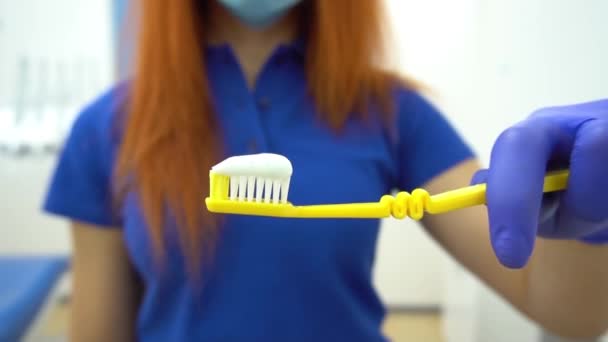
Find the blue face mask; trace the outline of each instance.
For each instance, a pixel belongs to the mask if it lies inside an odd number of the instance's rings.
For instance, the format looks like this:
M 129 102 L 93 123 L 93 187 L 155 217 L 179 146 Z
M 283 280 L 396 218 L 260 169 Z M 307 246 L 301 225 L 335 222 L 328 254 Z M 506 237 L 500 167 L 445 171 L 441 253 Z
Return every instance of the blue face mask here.
M 291 8 L 301 2 L 301 0 L 218 0 L 235 15 L 248 24 L 257 27 L 264 27 L 269 25 L 282 16 Z

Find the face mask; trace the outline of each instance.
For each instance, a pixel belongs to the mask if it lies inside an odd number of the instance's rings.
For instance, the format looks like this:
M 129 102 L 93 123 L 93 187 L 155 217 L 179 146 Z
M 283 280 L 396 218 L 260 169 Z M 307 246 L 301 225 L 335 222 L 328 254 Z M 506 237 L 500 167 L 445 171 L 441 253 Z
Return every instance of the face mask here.
M 269 25 L 282 16 L 291 8 L 299 3 L 302 0 L 218 0 L 235 15 L 248 24 L 257 27 L 264 27 Z

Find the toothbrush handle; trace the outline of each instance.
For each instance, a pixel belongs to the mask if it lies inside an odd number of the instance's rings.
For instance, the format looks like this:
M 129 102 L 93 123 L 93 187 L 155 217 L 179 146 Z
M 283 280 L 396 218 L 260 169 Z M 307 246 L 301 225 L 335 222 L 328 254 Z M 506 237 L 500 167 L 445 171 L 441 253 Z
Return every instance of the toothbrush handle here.
M 486 203 L 486 184 L 479 184 L 445 192 L 431 196 L 428 201 L 426 207 L 426 211 L 431 214 L 439 214 L 484 204 Z
M 450 191 L 431 196 L 428 192 L 422 189 L 416 189 L 412 193 L 400 192 L 394 197 L 390 195 L 383 196 L 379 202 L 365 203 L 334 204 L 295 206 L 290 203 L 275 204 L 269 203 L 245 202 L 236 202 L 227 198 L 228 178 L 215 176 L 212 173 L 211 197 L 206 199 L 206 204 L 209 211 L 219 213 L 292 218 L 382 218 L 393 217 L 397 219 L 410 218 L 416 220 L 422 219 L 425 213 L 439 214 L 484 204 L 486 203 L 486 184 L 479 184 Z M 566 188 L 569 174 L 568 170 L 548 173 L 545 177 L 543 192 L 553 192 L 562 190 Z
M 486 184 L 478 184 L 430 196 L 428 192 L 422 189 L 416 189 L 410 194 L 406 192 L 399 192 L 396 197 L 385 195 L 379 202 L 371 203 L 336 204 L 286 207 L 283 213 L 274 212 L 278 216 L 316 218 L 383 218 L 391 216 L 398 219 L 402 219 L 406 217 L 416 220 L 422 219 L 425 213 L 439 214 L 484 204 L 486 204 Z M 545 177 L 543 192 L 554 192 L 566 189 L 569 172 L 566 170 L 548 173 Z
M 569 175 L 569 170 L 561 170 L 557 171 L 550 172 L 546 175 L 545 180 L 543 192 L 547 193 L 565 190 L 567 187 Z
M 363 203 L 341 204 L 308 205 L 306 206 L 294 206 L 286 209 L 286 216 L 300 218 L 386 218 L 391 216 L 390 203 L 386 201 Z
M 486 184 L 484 183 L 442 193 L 430 197 L 427 203 L 426 211 L 432 214 L 437 214 L 479 205 L 486 204 Z M 566 189 L 568 180 L 569 170 L 561 170 L 559 171 L 549 172 L 545 177 L 543 192 L 546 193 L 560 191 Z

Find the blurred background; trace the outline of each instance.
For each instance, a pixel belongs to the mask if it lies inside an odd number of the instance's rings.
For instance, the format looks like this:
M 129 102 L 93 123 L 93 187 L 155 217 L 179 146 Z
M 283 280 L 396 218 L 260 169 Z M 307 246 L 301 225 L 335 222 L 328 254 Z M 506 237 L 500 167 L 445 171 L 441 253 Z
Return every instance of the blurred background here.
M 56 152 L 79 109 L 99 93 L 126 75 L 127 42 L 121 39 L 127 0 L 0 0 L 0 341 L 11 341 L 20 336 L 29 341 L 64 341 L 69 305 L 69 256 L 71 247 L 66 222 L 42 214 L 39 209 L 56 156 Z M 600 0 L 510 0 L 386 0 L 394 33 L 394 55 L 392 67 L 420 79 L 434 89 L 432 99 L 467 138 L 486 163 L 495 138 L 503 129 L 524 118 L 536 108 L 608 97 L 608 1 Z M 414 222 L 385 220 L 380 238 L 375 279 L 376 285 L 391 312 L 386 332 L 397 341 L 562 341 L 557 337 L 548 335 L 517 313 L 441 251 Z

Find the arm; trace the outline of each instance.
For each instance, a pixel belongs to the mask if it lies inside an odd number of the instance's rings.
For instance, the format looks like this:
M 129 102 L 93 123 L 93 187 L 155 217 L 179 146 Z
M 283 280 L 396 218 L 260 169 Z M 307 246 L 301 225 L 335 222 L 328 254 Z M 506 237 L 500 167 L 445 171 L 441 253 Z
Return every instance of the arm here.
M 84 341 L 90 342 L 101 341 L 134 341 L 136 316 L 140 294 L 137 277 L 129 262 L 124 245 L 122 231 L 118 229 L 104 229 L 80 223 L 74 223 L 72 227 L 73 247 L 73 286 L 71 312 L 70 340 L 75 342 Z
M 608 328 L 608 269 L 604 266 L 608 261 L 608 247 L 591 246 L 574 241 L 538 239 L 532 256 L 526 266 L 520 269 L 505 268 L 497 259 L 491 245 L 487 211 L 485 207 L 477 207 L 435 216 L 429 215 L 421 222 L 431 235 L 454 257 L 521 312 L 553 332 L 566 337 L 584 338 L 600 335 Z M 467 161 L 454 167 L 428 182 L 423 186 L 433 194 L 468 185 L 472 176 L 481 166 L 475 161 Z

